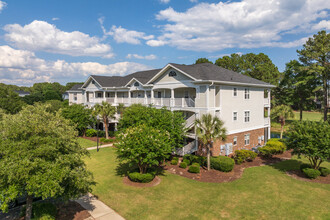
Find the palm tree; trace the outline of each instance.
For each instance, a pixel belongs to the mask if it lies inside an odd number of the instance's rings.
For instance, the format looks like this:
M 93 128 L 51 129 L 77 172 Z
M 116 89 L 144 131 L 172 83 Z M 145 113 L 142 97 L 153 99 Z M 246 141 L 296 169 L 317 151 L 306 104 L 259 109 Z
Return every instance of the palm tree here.
M 293 111 L 290 106 L 283 105 L 279 105 L 279 106 L 274 107 L 271 112 L 271 117 L 273 120 L 277 120 L 281 125 L 281 130 L 280 137 L 282 140 L 283 134 L 283 132 L 286 120 L 294 117 L 294 115 Z
M 196 119 L 195 121 L 196 131 L 198 137 L 207 148 L 207 169 L 210 170 L 210 148 L 212 143 L 218 139 L 225 140 L 226 138 L 226 128 L 223 127 L 224 123 L 224 122 L 219 119 L 220 118 L 214 116 L 214 117 L 210 114 L 203 114 L 200 119 Z
M 120 114 L 121 118 L 122 117 L 125 107 L 123 103 L 119 103 L 117 107 L 117 113 Z
M 97 104 L 94 106 L 93 113 L 94 111 L 95 115 L 99 115 L 102 119 L 104 124 L 106 136 L 106 139 L 110 138 L 109 137 L 108 130 L 109 118 L 114 118 L 114 116 L 116 112 L 116 107 L 112 106 L 111 104 L 104 101 L 103 100 L 102 104 Z

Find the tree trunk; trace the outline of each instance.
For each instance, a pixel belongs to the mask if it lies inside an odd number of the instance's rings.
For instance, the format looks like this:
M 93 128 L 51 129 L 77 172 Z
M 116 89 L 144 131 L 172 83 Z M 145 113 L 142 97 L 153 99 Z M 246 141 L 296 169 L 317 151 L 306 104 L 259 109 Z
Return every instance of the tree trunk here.
M 325 77 L 323 77 L 323 94 L 324 98 L 323 96 L 324 106 L 324 121 L 327 121 L 327 107 L 328 103 L 327 102 L 328 99 L 327 94 L 328 96 L 327 92 L 328 94 L 327 85 L 327 78 Z
M 284 125 L 283 121 L 281 124 L 281 128 L 280 139 L 282 139 L 283 135 Z
M 109 139 L 108 130 L 108 121 L 105 117 L 104 121 L 104 125 L 105 129 L 106 139 Z
M 209 172 L 210 168 L 210 144 L 208 144 L 207 147 L 207 169 Z
M 303 115 L 303 110 L 304 109 L 300 108 L 300 121 L 302 121 Z
M 31 220 L 32 212 L 32 207 L 33 197 L 32 195 L 28 195 L 26 199 L 26 207 L 25 220 Z

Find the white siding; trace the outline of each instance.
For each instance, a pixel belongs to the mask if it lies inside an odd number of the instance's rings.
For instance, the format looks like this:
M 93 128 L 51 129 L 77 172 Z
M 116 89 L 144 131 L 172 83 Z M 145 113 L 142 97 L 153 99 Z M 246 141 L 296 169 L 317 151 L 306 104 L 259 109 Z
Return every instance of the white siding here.
M 262 88 L 245 87 L 241 87 L 235 86 L 237 89 L 237 95 L 235 98 L 233 95 L 233 90 L 234 86 L 228 86 L 222 85 L 220 94 L 221 106 L 221 111 L 220 115 L 221 119 L 225 122 L 225 126 L 229 133 L 235 133 L 244 130 L 255 129 L 264 127 L 264 89 Z M 250 111 L 250 122 L 244 122 L 244 111 Z M 244 94 L 245 88 L 250 88 L 250 99 L 244 99 Z M 233 111 L 237 112 L 237 121 L 233 121 Z

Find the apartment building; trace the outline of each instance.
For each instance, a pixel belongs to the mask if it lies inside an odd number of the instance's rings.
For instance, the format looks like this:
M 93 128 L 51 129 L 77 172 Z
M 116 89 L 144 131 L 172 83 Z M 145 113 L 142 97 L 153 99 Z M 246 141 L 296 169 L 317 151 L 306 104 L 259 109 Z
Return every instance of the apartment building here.
M 164 68 L 138 72 L 125 76 L 104 76 L 92 75 L 86 80 L 84 84 L 76 85 L 68 91 L 70 103 L 84 104 L 90 107 L 105 100 L 115 106 L 121 103 L 127 106 L 135 103 L 139 103 L 145 105 L 152 105 L 157 108 L 166 107 L 172 111 L 179 111 L 183 112 L 186 122 L 186 126 L 190 129 L 187 136 L 187 145 L 177 153 L 181 154 L 192 153 L 198 149 L 198 141 L 195 134 L 194 123 L 195 119 L 206 113 L 210 113 L 224 121 L 224 124 L 227 129 L 227 140 L 223 142 L 219 141 L 213 143 L 212 151 L 212 155 L 228 155 L 238 149 L 251 149 L 259 145 L 263 145 L 270 137 L 270 89 L 275 86 L 256 79 L 207 63 L 188 65 L 169 63 Z M 111 121 L 110 128 L 114 129 L 119 116 L 115 120 Z

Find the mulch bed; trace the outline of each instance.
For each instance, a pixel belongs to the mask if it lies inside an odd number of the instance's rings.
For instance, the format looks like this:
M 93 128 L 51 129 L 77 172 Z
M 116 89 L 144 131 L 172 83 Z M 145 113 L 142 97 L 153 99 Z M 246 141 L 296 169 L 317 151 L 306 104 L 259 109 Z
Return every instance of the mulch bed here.
M 328 184 L 330 184 L 330 175 L 329 175 L 326 177 L 320 176 L 315 179 L 312 179 L 306 178 L 305 174 L 300 170 L 290 170 L 292 171 L 287 171 L 286 174 L 295 179 L 304 181 L 309 182 Z
M 85 220 L 85 219 L 90 217 L 91 216 L 89 212 L 82 207 L 81 205 L 76 202 L 72 201 L 70 201 L 70 202 L 59 205 L 58 210 L 59 210 L 57 214 L 56 219 L 63 220 Z
M 170 173 L 175 174 L 202 182 L 213 182 L 215 183 L 230 182 L 240 178 L 242 175 L 245 168 L 254 167 L 273 164 L 287 159 L 291 159 L 291 151 L 287 151 L 280 155 L 276 155 L 272 158 L 268 159 L 260 158 L 262 157 L 257 157 L 254 161 L 242 163 L 241 165 L 235 165 L 233 170 L 227 173 L 211 169 L 209 172 L 206 168 L 201 168 L 200 172 L 199 174 L 189 173 L 187 168 L 185 169 L 181 168 L 177 165 L 166 164 L 165 169 L 169 171 Z
M 97 137 L 87 137 L 79 136 L 82 138 L 97 142 Z M 115 139 L 115 137 L 109 137 L 109 139 Z M 99 136 L 99 142 L 101 138 Z
M 147 183 L 142 183 L 132 182 L 127 176 L 123 178 L 123 183 L 130 186 L 142 188 L 145 187 L 149 187 L 158 186 L 156 185 L 160 184 L 161 180 L 160 178 L 156 176 L 151 182 Z

